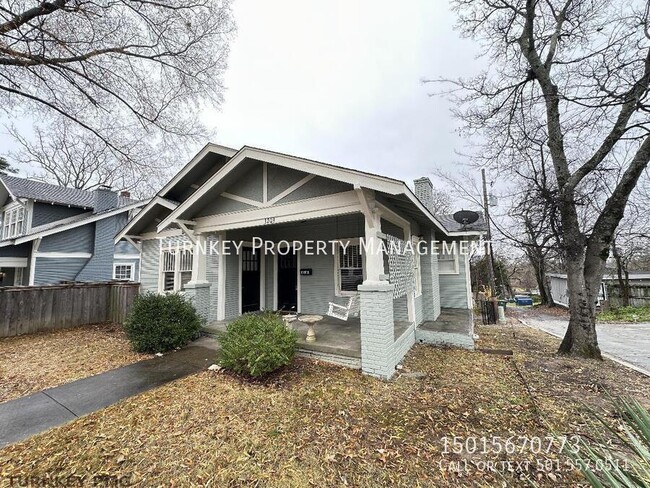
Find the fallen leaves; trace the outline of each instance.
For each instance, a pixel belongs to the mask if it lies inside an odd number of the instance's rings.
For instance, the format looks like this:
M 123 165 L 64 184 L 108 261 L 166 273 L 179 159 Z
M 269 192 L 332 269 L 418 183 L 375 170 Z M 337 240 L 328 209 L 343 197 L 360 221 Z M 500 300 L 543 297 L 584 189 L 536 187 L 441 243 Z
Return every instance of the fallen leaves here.
M 48 388 L 96 374 L 150 357 L 133 352 L 127 339 L 120 326 L 113 324 L 101 324 L 0 339 L 0 403 Z
M 553 356 L 555 345 L 542 333 L 528 329 L 492 327 L 480 329 L 482 345 L 513 348 L 513 359 L 467 351 L 416 346 L 409 355 L 398 379 L 387 383 L 362 375 L 357 371 L 302 359 L 264 381 L 249 382 L 222 372 L 208 371 L 176 381 L 0 451 L 0 477 L 11 475 L 33 476 L 102 473 L 124 478 L 134 486 L 166 485 L 179 486 L 357 486 L 518 486 L 533 478 L 538 485 L 553 487 L 576 482 L 576 472 L 537 469 L 532 452 L 510 455 L 444 453 L 443 437 L 544 436 L 550 433 L 540 426 L 529 392 L 534 395 L 548 421 L 564 434 L 586 428 L 577 415 L 582 407 L 577 398 L 599 401 L 605 394 L 586 385 L 611 383 L 616 375 L 619 389 L 631 389 L 649 397 L 650 379 L 631 375 L 612 362 L 600 363 L 604 370 Z M 488 462 L 513 461 L 498 472 L 485 469 Z M 515 361 L 529 385 L 528 391 L 513 368 Z M 544 462 L 560 462 L 558 453 L 549 453 Z M 423 373 L 412 378 L 407 372 Z

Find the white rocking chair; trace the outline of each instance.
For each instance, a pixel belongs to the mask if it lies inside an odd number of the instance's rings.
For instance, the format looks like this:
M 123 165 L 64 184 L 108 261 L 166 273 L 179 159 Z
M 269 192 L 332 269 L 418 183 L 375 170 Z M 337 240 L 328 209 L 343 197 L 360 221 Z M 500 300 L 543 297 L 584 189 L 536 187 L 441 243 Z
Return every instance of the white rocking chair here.
M 346 305 L 340 305 L 329 301 L 329 306 L 328 310 L 327 315 L 347 322 L 349 316 L 358 316 L 360 309 L 360 299 L 358 293 L 350 297 Z

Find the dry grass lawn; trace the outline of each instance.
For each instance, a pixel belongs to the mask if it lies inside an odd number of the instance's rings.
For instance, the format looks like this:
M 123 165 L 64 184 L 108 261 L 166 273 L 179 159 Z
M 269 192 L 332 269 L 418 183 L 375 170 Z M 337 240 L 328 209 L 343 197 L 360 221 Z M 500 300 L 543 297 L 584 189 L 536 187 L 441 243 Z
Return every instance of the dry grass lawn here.
M 146 358 L 151 356 L 134 353 L 121 327 L 113 324 L 101 324 L 0 339 L 0 402 L 2 402 L 75 380 L 96 374 Z
M 416 345 L 407 359 L 403 373 L 424 372 L 421 378 L 402 376 L 385 383 L 348 369 L 302 359 L 263 382 L 248 382 L 227 374 L 205 372 L 176 381 L 0 451 L 0 484 L 11 476 L 54 477 L 108 475 L 134 486 L 258 486 L 262 487 L 313 486 L 525 486 L 527 477 L 541 486 L 573 486 L 582 480 L 565 462 L 556 445 L 545 454 L 524 445 L 514 453 L 445 453 L 444 437 L 474 438 L 491 440 L 492 436 L 533 438 L 548 436 L 551 428 L 560 433 L 590 432 L 581 414 L 583 403 L 604 408 L 603 388 L 615 393 L 630 393 L 647 402 L 650 397 L 650 379 L 609 362 L 596 363 L 553 357 L 558 342 L 548 335 L 522 327 L 479 328 L 480 347 L 514 349 L 514 357 Z

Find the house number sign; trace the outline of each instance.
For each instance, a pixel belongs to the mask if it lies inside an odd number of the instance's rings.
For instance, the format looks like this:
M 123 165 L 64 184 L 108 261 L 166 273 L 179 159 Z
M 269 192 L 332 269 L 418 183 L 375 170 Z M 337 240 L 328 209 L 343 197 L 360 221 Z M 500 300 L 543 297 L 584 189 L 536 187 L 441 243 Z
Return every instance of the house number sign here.
M 276 217 L 268 217 L 264 218 L 264 224 L 273 224 L 275 223 Z
M 311 276 L 312 274 L 312 268 L 303 268 L 301 269 L 300 270 L 300 275 L 307 276 Z

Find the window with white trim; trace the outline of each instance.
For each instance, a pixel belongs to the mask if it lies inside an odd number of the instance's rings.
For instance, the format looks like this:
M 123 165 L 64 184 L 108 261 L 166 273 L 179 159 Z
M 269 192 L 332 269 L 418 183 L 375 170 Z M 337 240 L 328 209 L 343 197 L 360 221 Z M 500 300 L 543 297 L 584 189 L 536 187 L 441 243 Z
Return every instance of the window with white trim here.
M 134 281 L 134 269 L 135 267 L 133 263 L 114 263 L 113 279 L 117 280 L 128 281 Z
M 458 259 L 458 246 L 453 242 L 449 243 L 443 241 L 438 247 L 438 268 L 439 274 L 459 274 Z
M 172 249 L 162 251 L 161 260 L 161 271 L 162 275 L 161 282 L 161 291 L 178 291 L 183 290 L 186 284 L 191 280 L 192 272 L 193 254 L 191 250 L 181 249 Z
M 336 280 L 337 286 L 336 293 L 342 295 L 351 295 L 357 293 L 357 288 L 363 281 L 363 261 L 362 250 L 358 239 L 354 240 L 344 241 L 338 245 L 338 253 L 336 261 Z
M 2 224 L 3 222 L 3 231 L 2 238 L 5 239 L 15 238 L 23 234 L 25 217 L 25 209 L 21 204 L 4 210 Z

